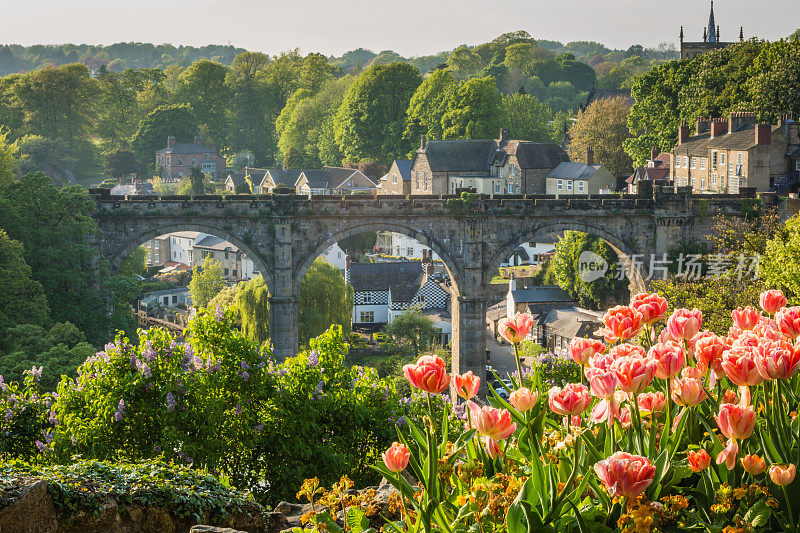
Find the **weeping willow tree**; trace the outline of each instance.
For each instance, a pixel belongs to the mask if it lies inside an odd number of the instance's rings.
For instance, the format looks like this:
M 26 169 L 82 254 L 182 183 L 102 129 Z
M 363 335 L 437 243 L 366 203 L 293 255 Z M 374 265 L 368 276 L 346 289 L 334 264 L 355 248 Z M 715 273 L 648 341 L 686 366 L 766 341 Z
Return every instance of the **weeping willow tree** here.
M 223 289 L 209 304 L 213 307 L 217 305 L 234 312 L 236 322 L 242 332 L 250 339 L 260 344 L 266 341 L 269 337 L 269 292 L 266 284 L 260 275 L 250 280 L 241 282 L 233 286 Z

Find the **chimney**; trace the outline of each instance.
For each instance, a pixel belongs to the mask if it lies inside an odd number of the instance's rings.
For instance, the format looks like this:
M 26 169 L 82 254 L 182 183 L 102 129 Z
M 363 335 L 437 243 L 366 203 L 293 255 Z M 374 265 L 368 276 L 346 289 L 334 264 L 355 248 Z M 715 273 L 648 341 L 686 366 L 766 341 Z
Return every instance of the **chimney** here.
M 517 286 L 516 281 L 517 280 L 512 277 L 509 281 L 508 290 L 509 293 L 513 292 L 513 291 L 517 290 Z
M 426 139 L 426 135 L 424 134 L 423 133 L 420 137 L 420 149 L 424 150 L 426 147 L 427 142 Z
M 586 149 L 585 164 L 588 166 L 594 165 L 594 155 L 593 151 L 591 147 L 587 147 Z
M 349 254 L 350 253 L 346 253 L 345 256 L 345 270 L 349 272 L 351 261 Z
M 679 132 L 678 144 L 682 144 L 688 141 L 689 137 L 689 127 L 686 123 L 680 125 Z
M 194 139 L 194 143 L 200 145 L 202 145 L 202 137 L 199 135 L 195 135 Z
M 711 137 L 713 138 L 726 133 L 728 125 L 728 121 L 721 119 L 714 119 L 711 124 Z
M 654 146 L 651 150 L 651 161 L 653 161 L 658 157 L 659 153 L 658 147 L 656 146 Z
M 700 117 L 697 120 L 696 131 L 698 135 L 703 133 L 709 130 L 710 122 L 708 118 Z
M 755 123 L 755 114 L 751 112 L 735 112 L 730 114 L 728 122 L 729 122 L 728 131 L 730 133 L 734 132 L 742 126 L 751 123 Z
M 504 128 L 501 128 L 500 131 L 499 139 L 501 143 L 502 143 L 508 140 L 509 134 L 508 129 Z
M 755 145 L 771 145 L 771 124 L 755 124 Z
M 167 141 L 167 146 L 168 148 L 173 146 L 176 144 L 176 140 L 175 136 L 168 136 Z

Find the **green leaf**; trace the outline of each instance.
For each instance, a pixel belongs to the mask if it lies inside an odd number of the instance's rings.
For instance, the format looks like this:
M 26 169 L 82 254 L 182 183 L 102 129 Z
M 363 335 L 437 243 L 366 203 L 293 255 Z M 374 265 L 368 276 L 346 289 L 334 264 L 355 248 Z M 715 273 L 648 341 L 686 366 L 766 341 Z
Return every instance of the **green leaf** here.
M 346 515 L 346 522 L 349 529 L 352 533 L 362 533 L 368 528 L 369 522 L 364 513 L 360 508 L 354 507 L 348 507 Z
M 766 504 L 766 500 L 761 499 L 748 510 L 744 517 L 745 521 L 749 522 L 753 527 L 761 527 L 767 524 L 772 514 L 771 508 Z

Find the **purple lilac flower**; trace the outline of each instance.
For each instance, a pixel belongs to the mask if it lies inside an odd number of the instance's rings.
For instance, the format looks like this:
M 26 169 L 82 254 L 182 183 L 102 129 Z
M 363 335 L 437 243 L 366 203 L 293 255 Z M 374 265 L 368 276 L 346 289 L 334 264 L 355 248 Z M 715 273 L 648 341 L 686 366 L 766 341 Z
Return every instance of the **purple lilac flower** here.
M 259 423 L 254 428 L 255 433 L 260 433 L 263 429 L 265 424 Z
M 150 367 L 146 364 L 143 364 L 141 369 L 142 375 L 146 378 L 150 378 L 151 376 L 151 371 Z
M 115 348 L 115 344 L 113 342 L 109 342 L 104 346 L 104 350 L 106 351 L 110 351 L 114 349 Z
M 184 356 L 188 358 L 191 358 L 194 354 L 194 352 L 192 346 L 188 344 L 186 344 L 184 348 Z
M 171 392 L 168 392 L 167 395 L 166 400 L 166 404 L 168 412 L 172 412 L 175 408 L 177 404 Z
M 246 381 L 250 380 L 249 379 L 249 374 L 246 372 L 242 372 L 241 375 L 242 379 Z
M 242 409 L 241 404 L 237 404 L 234 410 L 234 413 L 238 415 L 241 415 L 242 413 Z
M 60 423 L 54 411 L 50 410 L 49 415 L 49 422 L 51 425 L 56 426 Z
M 401 427 L 407 423 L 405 416 L 400 416 L 396 421 L 396 425 L 400 427 Z
M 319 363 L 319 356 L 317 350 L 313 350 L 309 353 L 308 358 L 308 362 L 309 366 L 317 366 Z
M 196 355 L 192 357 L 192 363 L 194 367 L 195 370 L 200 370 L 204 368 L 205 366 L 203 361 L 200 357 Z
M 248 370 L 250 367 L 246 361 L 244 360 L 241 361 L 241 366 L 242 370 Z
M 0 375 L 0 390 L 3 390 L 1 391 L 5 392 L 7 391 L 7 387 L 5 383 L 2 375 Z
M 53 432 L 50 430 L 43 430 L 42 433 L 45 439 L 45 441 L 48 445 L 52 442 L 53 436 Z
M 114 415 L 114 420 L 117 422 L 121 422 L 123 419 L 123 413 L 119 411 L 116 411 Z
M 39 366 L 38 370 L 34 364 L 30 370 L 26 370 L 25 373 L 30 374 L 33 378 L 35 380 L 39 380 L 41 377 L 43 366 Z
M 46 446 L 45 444 L 38 440 L 37 441 L 36 439 L 35 444 L 40 453 L 44 453 Z
M 215 314 L 215 320 L 218 322 L 222 321 L 222 320 L 224 316 L 224 312 L 221 306 L 217 304 Z
M 10 408 L 6 408 L 5 413 L 5 418 L 6 420 L 10 420 L 13 415 L 13 413 L 11 409 Z
M 453 408 L 453 414 L 461 420 L 465 421 L 467 420 L 466 403 L 458 403 Z

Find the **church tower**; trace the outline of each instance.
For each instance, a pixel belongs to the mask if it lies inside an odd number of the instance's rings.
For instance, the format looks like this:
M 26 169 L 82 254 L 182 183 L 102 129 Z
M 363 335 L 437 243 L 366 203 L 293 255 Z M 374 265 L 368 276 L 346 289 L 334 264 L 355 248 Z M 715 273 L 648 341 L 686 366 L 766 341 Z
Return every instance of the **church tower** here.
M 712 0 L 711 5 L 707 31 L 708 37 L 708 43 L 714 43 L 718 42 L 718 37 L 714 17 L 713 4 Z
M 680 58 L 683 59 L 691 58 L 703 53 L 713 50 L 727 47 L 735 43 L 729 42 L 722 42 L 720 39 L 720 31 L 719 27 L 716 23 L 713 5 L 713 1 L 711 1 L 709 16 L 707 25 L 703 25 L 702 41 L 687 41 L 684 37 L 683 27 L 682 26 L 679 38 L 680 42 Z M 740 29 L 740 41 L 744 40 L 742 27 Z

